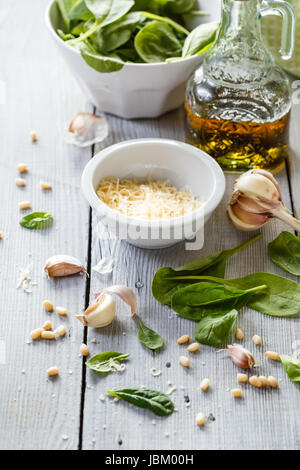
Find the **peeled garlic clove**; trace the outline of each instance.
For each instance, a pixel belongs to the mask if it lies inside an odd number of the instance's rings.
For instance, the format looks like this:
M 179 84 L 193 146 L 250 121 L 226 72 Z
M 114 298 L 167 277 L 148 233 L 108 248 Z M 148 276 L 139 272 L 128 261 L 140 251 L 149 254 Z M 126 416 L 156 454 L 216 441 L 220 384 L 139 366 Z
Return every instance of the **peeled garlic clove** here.
M 106 292 L 118 295 L 121 299 L 131 307 L 131 314 L 134 315 L 136 311 L 136 297 L 134 293 L 131 289 L 126 286 L 119 285 L 115 285 L 104 289 L 96 295 L 96 297 L 101 296 L 103 292 Z
M 109 325 L 114 320 L 115 316 L 116 307 L 115 303 L 113 299 L 110 295 L 106 294 L 102 294 L 90 305 L 82 315 L 77 315 L 76 317 L 84 326 L 96 328 L 104 327 Z
M 56 255 L 49 258 L 46 262 L 44 269 L 48 276 L 49 277 L 60 277 L 69 276 L 78 273 L 82 272 L 86 272 L 85 268 L 79 260 L 73 257 L 66 255 Z
M 102 141 L 108 136 L 109 130 L 107 121 L 104 116 L 98 116 L 94 114 L 88 113 L 78 113 L 73 119 L 70 124 L 68 131 L 65 135 L 65 139 L 64 139 L 67 143 L 76 145 L 80 147 L 84 147 L 89 146 Z
M 227 351 L 233 362 L 239 367 L 243 369 L 252 368 L 255 366 L 255 360 L 251 352 L 241 346 L 242 345 L 235 344 L 227 347 Z

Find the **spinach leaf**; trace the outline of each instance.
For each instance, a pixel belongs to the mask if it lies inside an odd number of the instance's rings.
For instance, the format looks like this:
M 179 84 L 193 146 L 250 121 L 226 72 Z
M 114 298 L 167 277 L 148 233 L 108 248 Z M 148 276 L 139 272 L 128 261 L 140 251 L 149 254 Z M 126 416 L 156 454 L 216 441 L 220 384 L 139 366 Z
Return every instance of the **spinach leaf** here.
M 159 21 L 154 21 L 145 25 L 136 35 L 134 44 L 136 50 L 139 55 L 146 63 L 163 62 L 169 57 L 180 55 L 182 47 L 173 30 L 169 25 Z
M 98 20 L 103 20 L 101 25 L 102 27 L 106 25 L 110 24 L 117 20 L 126 14 L 131 8 L 134 4 L 134 0 L 85 0 L 86 5 L 88 8 L 94 15 Z
M 300 238 L 289 232 L 284 231 L 268 245 L 268 253 L 271 260 L 277 265 L 286 271 L 296 276 L 300 276 Z
M 52 218 L 52 214 L 47 212 L 34 212 L 25 216 L 20 220 L 19 224 L 24 227 L 28 229 L 41 229 L 49 227 L 49 226 L 53 219 Z
M 173 295 L 171 305 L 172 309 L 182 317 L 192 320 L 197 321 L 208 315 L 214 315 L 223 314 L 233 309 L 239 310 L 243 307 L 248 304 L 253 295 L 264 290 L 266 286 L 256 284 L 254 288 L 244 290 L 212 282 L 198 282 L 200 283 L 191 285 L 179 290 Z
M 224 314 L 209 315 L 200 320 L 195 330 L 194 335 L 195 338 L 199 343 L 204 344 L 211 346 L 217 347 L 225 341 L 231 332 L 235 324 L 236 320 L 238 316 L 238 311 L 234 309 Z
M 63 32 L 68 33 L 70 32 L 70 26 L 71 20 L 69 15 L 70 11 L 74 4 L 75 4 L 76 0 L 56 0 L 56 3 L 58 7 L 64 27 L 65 31 Z
M 104 53 L 110 52 L 114 50 L 127 43 L 131 37 L 134 30 L 135 30 L 141 19 L 141 15 L 137 12 L 131 12 L 133 13 L 128 13 L 125 17 L 117 21 L 112 24 L 105 27 L 100 28 L 89 38 L 94 48 L 98 51 Z
M 103 73 L 108 73 L 115 72 L 119 70 L 124 66 L 124 62 L 118 58 L 112 55 L 110 56 L 98 54 L 91 46 L 85 44 L 81 46 L 80 52 L 83 58 L 88 65 L 97 71 Z
M 291 357 L 287 355 L 280 355 L 280 359 L 288 376 L 292 381 L 298 385 L 300 385 L 300 362 L 297 358 Z
M 107 390 L 107 393 L 122 400 L 126 401 L 138 407 L 150 410 L 157 416 L 167 416 L 171 414 L 174 410 L 174 405 L 168 396 L 161 392 L 155 391 L 156 390 L 144 389 L 129 388 L 127 389 L 115 390 L 113 391 Z
M 219 23 L 213 22 L 200 25 L 192 31 L 186 39 L 183 46 L 182 53 L 182 57 L 189 57 L 196 54 L 200 54 L 206 52 L 212 45 L 215 41 L 219 26 Z
M 71 21 L 76 20 L 83 20 L 85 21 L 93 18 L 93 14 L 92 13 L 87 7 L 84 0 L 77 0 L 73 5 L 69 13 L 69 16 Z
M 147 11 L 141 11 L 140 14 L 144 17 L 148 19 L 158 21 L 169 25 L 176 31 L 182 35 L 188 36 L 189 32 L 189 31 L 180 24 L 169 18 L 154 14 Z
M 173 294 L 179 289 L 188 285 L 199 282 L 199 280 L 183 279 L 184 276 L 195 276 L 200 275 L 215 276 L 220 278 L 224 278 L 227 260 L 232 256 L 248 246 L 262 237 L 262 235 L 258 235 L 242 244 L 232 249 L 226 250 L 212 254 L 207 257 L 192 262 L 186 265 L 174 269 L 170 267 L 164 267 L 159 269 L 154 276 L 152 284 L 152 293 L 155 299 L 164 304 L 170 305 Z M 179 277 L 182 279 L 175 279 Z
M 164 342 L 162 337 L 157 333 L 151 329 L 147 327 L 139 320 L 139 325 L 138 338 L 139 342 L 149 349 L 154 351 L 159 349 L 163 347 Z
M 99 375 L 106 374 L 110 372 L 117 371 L 123 361 L 129 357 L 129 354 L 124 354 L 116 352 L 104 352 L 91 357 L 86 363 L 87 367 L 88 367 L 92 370 Z
M 163 0 L 164 5 L 164 9 L 168 14 L 168 12 L 172 14 L 180 14 L 187 13 L 193 9 L 195 2 L 194 0 Z

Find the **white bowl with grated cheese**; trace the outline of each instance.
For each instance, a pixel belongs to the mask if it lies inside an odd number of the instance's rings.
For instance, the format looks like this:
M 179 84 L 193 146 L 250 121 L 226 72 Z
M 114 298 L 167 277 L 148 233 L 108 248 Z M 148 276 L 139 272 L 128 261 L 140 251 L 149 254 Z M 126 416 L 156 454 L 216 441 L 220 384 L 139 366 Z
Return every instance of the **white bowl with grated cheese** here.
M 190 240 L 188 249 L 201 249 L 204 240 L 203 235 L 204 225 L 223 198 L 225 187 L 225 178 L 223 172 L 217 162 L 206 153 L 190 145 L 178 141 L 162 139 L 138 139 L 118 143 L 103 150 L 96 154 L 85 167 L 82 177 L 82 190 L 87 200 L 96 213 L 99 220 L 109 231 L 111 237 L 119 238 L 139 247 L 153 249 L 167 247 L 184 240 Z M 158 181 L 165 182 L 160 186 L 164 189 L 153 197 L 151 191 L 146 192 L 146 197 L 137 204 L 133 204 L 133 211 L 130 216 L 126 215 L 122 203 L 108 205 L 101 200 L 96 193 L 100 183 L 110 177 L 146 182 L 150 180 L 153 184 Z M 136 202 L 141 195 L 133 185 L 129 185 L 125 190 L 129 199 Z M 169 184 L 175 186 L 177 190 L 187 190 L 187 192 L 174 191 L 174 199 L 168 192 Z M 115 185 L 109 196 L 111 202 L 115 202 L 118 196 Z M 181 206 L 183 215 L 178 216 Z M 102 237 L 103 230 L 99 230 L 98 234 Z M 197 200 L 197 204 L 192 200 L 194 195 Z M 157 200 L 161 201 L 161 212 Z M 118 210 L 110 208 L 119 206 Z

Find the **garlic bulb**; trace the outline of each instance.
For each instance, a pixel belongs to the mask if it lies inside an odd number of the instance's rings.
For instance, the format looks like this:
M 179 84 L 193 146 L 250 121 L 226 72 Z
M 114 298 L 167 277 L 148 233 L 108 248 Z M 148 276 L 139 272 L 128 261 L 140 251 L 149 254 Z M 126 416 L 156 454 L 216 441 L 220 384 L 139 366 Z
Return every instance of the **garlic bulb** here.
M 231 221 L 236 228 L 243 231 L 254 231 L 261 227 L 272 218 L 278 218 L 286 223 L 296 230 L 300 232 L 300 221 L 294 218 L 288 211 L 282 201 L 281 192 L 278 183 L 271 173 L 264 170 L 256 169 L 247 172 L 240 176 L 234 183 L 232 196 L 227 208 L 228 215 Z
M 103 294 L 98 296 L 96 300 L 90 305 L 82 315 L 77 315 L 76 318 L 85 326 L 96 328 L 104 327 L 109 325 L 114 320 L 115 316 L 116 307 L 115 303 L 113 299 L 109 294 Z
M 47 273 L 48 277 L 60 277 L 69 276 L 81 272 L 86 272 L 85 268 L 79 260 L 73 257 L 66 255 L 55 255 L 48 259 L 43 270 Z

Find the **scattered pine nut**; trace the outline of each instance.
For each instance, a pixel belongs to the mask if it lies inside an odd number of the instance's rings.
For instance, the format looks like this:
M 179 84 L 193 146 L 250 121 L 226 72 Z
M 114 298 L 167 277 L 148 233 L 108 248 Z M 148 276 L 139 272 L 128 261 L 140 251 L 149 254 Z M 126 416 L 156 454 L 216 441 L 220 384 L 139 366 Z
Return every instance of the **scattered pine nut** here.
M 0 230 L 0 239 L 4 238 L 3 237 L 3 234 Z
M 61 337 L 65 336 L 65 335 L 67 331 L 65 325 L 61 325 L 56 329 L 56 333 Z
M 253 343 L 256 345 L 260 345 L 262 344 L 262 340 L 260 336 L 256 335 L 255 334 L 252 338 Z
M 265 355 L 268 359 L 275 361 L 278 361 L 279 359 L 279 354 L 276 352 L 271 351 L 267 351 L 266 350 Z
M 190 359 L 188 357 L 184 356 L 180 356 L 179 359 L 179 363 L 183 366 L 189 368 L 190 366 Z
M 204 378 L 201 382 L 200 387 L 201 390 L 205 392 L 207 391 L 210 386 L 210 380 L 208 378 Z
M 199 349 L 199 344 L 195 342 L 195 343 L 190 344 L 187 348 L 187 351 L 192 353 L 198 351 Z
M 47 371 L 48 376 L 57 376 L 59 374 L 59 370 L 58 367 L 54 366 L 52 367 L 50 367 Z
M 32 340 L 36 340 L 40 338 L 43 331 L 43 329 L 42 328 L 38 328 L 36 329 L 31 331 L 30 336 Z
M 253 386 L 257 388 L 261 388 L 262 386 L 263 385 L 261 380 L 256 376 L 251 376 L 249 379 L 249 383 Z
M 43 332 L 42 330 L 41 336 L 43 339 L 52 340 L 56 339 L 55 333 L 52 331 L 48 331 L 44 330 Z
M 52 189 L 52 185 L 50 183 L 44 182 L 41 181 L 40 184 L 41 189 L 46 190 L 50 190 Z
M 54 308 L 52 302 L 48 300 L 44 300 L 43 302 L 43 306 L 47 312 L 52 312 Z
M 241 383 L 247 383 L 248 381 L 248 376 L 247 374 L 239 373 L 237 375 L 237 381 Z
M 67 309 L 63 307 L 56 307 L 55 310 L 58 314 L 62 316 L 66 316 L 67 314 Z
M 89 355 L 89 350 L 87 345 L 83 343 L 80 347 L 80 351 L 82 355 L 83 356 L 85 357 Z
M 28 165 L 25 163 L 20 163 L 17 165 L 17 169 L 19 173 L 24 173 L 28 171 Z
M 276 378 L 272 376 L 269 376 L 267 380 L 268 380 L 268 384 L 273 388 L 277 389 L 278 387 L 278 382 Z
M 37 140 L 37 136 L 36 132 L 32 130 L 30 133 L 30 137 L 32 142 L 36 142 Z
M 238 327 L 235 333 L 235 335 L 236 339 L 240 340 L 244 339 L 244 332 L 239 328 Z
M 234 389 L 231 390 L 231 394 L 232 394 L 234 398 L 241 398 L 242 396 L 242 390 L 238 388 Z
M 188 343 L 190 340 L 190 339 L 189 335 L 185 335 L 181 336 L 179 339 L 178 337 L 177 343 L 181 345 L 184 344 Z
M 196 423 L 199 427 L 203 427 L 205 424 L 205 417 L 203 413 L 199 412 L 196 416 Z
M 52 322 L 50 321 L 46 321 L 43 326 L 43 329 L 47 331 L 52 329 Z
M 20 210 L 25 210 L 31 208 L 31 202 L 29 201 L 23 201 L 18 204 L 20 205 L 18 205 Z
M 15 181 L 16 185 L 20 187 L 24 187 L 26 185 L 26 181 L 22 178 L 16 178 Z
M 262 385 L 262 387 L 265 387 L 269 385 L 267 377 L 263 376 L 259 376 L 258 379 L 259 380 L 261 381 Z

